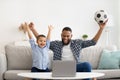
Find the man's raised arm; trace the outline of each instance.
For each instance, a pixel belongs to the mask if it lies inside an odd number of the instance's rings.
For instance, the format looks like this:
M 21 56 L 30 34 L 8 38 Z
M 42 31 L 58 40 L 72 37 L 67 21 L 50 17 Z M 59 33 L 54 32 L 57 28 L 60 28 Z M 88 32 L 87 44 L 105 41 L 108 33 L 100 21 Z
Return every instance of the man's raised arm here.
M 35 28 L 34 29 L 34 25 L 32 21 L 29 25 L 29 27 L 36 38 L 38 35 L 39 35 Z
M 108 20 L 104 23 L 103 24 L 99 24 L 100 29 L 99 29 L 97 33 L 93 39 L 93 40 L 97 42 L 101 35 L 104 28 L 105 27 Z

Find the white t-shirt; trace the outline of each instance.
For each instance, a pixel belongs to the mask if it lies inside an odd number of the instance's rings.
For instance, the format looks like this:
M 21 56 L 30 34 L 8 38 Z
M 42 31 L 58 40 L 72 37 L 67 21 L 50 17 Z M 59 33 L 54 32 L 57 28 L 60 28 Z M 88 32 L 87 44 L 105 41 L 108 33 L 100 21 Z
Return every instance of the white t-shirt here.
M 70 48 L 70 44 L 63 46 L 62 55 L 62 60 L 75 60 L 72 52 Z

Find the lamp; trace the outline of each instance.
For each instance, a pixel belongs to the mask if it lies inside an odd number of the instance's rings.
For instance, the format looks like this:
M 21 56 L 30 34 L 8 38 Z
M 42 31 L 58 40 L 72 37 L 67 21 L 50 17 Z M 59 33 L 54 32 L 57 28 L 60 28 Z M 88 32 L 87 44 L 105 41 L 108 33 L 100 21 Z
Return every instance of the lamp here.
M 111 43 L 110 34 L 110 27 L 111 29 L 114 25 L 113 19 L 112 15 L 109 15 L 109 18 L 107 23 L 106 24 L 105 30 L 106 34 L 106 45 L 109 45 Z

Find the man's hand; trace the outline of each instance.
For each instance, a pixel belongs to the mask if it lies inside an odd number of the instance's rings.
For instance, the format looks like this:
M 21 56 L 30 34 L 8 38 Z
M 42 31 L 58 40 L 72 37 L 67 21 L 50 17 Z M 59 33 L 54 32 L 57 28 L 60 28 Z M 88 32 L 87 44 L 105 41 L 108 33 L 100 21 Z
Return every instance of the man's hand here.
M 31 30 L 35 37 L 37 37 L 39 35 L 34 26 L 34 23 L 32 22 L 31 21 L 29 25 L 28 25 L 30 30 Z
M 100 28 L 104 29 L 104 27 L 105 27 L 107 22 L 109 21 L 107 20 L 106 19 L 105 23 L 99 23 Z
M 104 22 L 106 23 L 99 24 L 100 29 L 99 29 L 97 33 L 93 39 L 93 40 L 97 42 L 100 37 L 103 30 L 106 25 L 106 24 L 108 20 L 106 21 Z
M 29 27 L 31 30 L 34 29 L 34 25 L 33 22 L 30 22 Z

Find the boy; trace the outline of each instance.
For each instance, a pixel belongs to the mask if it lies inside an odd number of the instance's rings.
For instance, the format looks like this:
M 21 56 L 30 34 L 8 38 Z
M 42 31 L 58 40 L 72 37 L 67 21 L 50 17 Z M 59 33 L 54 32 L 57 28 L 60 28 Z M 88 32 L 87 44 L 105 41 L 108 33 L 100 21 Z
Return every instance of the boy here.
M 49 62 L 49 56 L 48 52 L 50 44 L 50 38 L 51 32 L 53 28 L 52 25 L 49 25 L 48 28 L 49 30 L 48 31 L 47 38 L 46 36 L 42 34 L 37 36 L 36 44 L 31 33 L 31 30 L 28 28 L 32 25 L 33 25 L 35 24 L 31 23 L 29 25 L 26 23 L 24 23 L 24 25 L 26 28 L 28 34 L 30 45 L 31 43 L 32 52 L 32 56 L 33 62 L 31 72 L 49 72 L 48 66 Z M 32 80 L 36 80 L 38 79 L 34 79 Z

